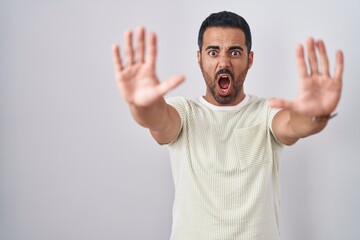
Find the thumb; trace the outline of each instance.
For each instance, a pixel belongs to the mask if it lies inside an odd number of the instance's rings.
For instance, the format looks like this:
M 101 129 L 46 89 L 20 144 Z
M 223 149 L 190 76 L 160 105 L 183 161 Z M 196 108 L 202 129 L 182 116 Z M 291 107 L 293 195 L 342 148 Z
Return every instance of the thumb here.
M 175 88 L 181 84 L 183 81 L 184 83 L 185 77 L 182 75 L 176 75 L 163 82 L 158 85 L 158 91 L 161 96 L 165 95 L 167 93 L 171 90 Z

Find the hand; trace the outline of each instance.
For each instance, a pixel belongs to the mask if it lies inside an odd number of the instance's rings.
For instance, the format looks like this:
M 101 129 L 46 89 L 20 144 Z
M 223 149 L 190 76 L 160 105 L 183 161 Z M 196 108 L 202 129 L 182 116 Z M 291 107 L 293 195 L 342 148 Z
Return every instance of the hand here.
M 300 77 L 300 88 L 299 93 L 296 99 L 292 101 L 281 99 L 273 99 L 269 101 L 269 106 L 276 108 L 287 108 L 305 116 L 329 116 L 335 109 L 340 99 L 342 86 L 342 79 L 344 60 L 342 51 L 337 51 L 336 56 L 336 63 L 334 75 L 333 77 L 330 76 L 329 63 L 324 42 L 320 40 L 315 42 L 311 37 L 307 41 L 308 58 L 310 70 L 309 72 L 304 57 L 304 49 L 302 45 L 299 45 L 296 49 L 297 66 Z M 318 50 L 320 59 L 320 64 L 317 58 L 315 48 Z
M 146 60 L 145 57 L 145 30 L 143 27 L 139 27 L 137 31 L 137 47 L 134 57 L 134 52 L 132 40 L 132 32 L 130 31 L 125 32 L 124 38 L 125 42 L 125 52 L 126 64 L 124 67 L 120 54 L 120 48 L 116 43 L 113 47 L 113 57 L 115 69 L 115 76 L 119 90 L 124 98 L 130 105 L 134 105 L 140 107 L 147 107 L 154 103 L 161 98 L 168 92 L 183 82 L 184 78 L 183 76 L 174 76 L 161 84 L 156 75 L 156 55 L 157 51 L 156 44 L 156 37 L 155 33 L 150 33 L 148 47 L 146 50 Z

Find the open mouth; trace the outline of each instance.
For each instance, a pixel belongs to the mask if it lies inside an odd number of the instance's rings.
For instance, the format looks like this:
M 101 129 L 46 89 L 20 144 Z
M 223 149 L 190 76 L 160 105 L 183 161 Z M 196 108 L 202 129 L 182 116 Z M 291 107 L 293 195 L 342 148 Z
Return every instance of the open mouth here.
M 230 86 L 230 81 L 231 83 L 229 76 L 227 75 L 221 75 L 218 79 L 218 83 L 220 88 L 223 93 L 226 93 L 228 90 Z

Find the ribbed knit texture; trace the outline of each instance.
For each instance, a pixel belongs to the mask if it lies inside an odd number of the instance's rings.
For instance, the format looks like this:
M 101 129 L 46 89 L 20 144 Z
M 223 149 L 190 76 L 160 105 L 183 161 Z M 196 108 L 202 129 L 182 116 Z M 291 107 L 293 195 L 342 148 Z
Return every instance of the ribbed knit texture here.
M 175 197 L 173 209 L 173 223 L 171 240 L 272 240 L 279 239 L 278 215 L 280 198 L 278 159 L 279 152 L 284 146 L 276 140 L 271 131 L 271 122 L 277 111 L 268 107 L 265 99 L 248 95 L 239 105 L 232 107 L 217 107 L 208 103 L 202 98 L 191 100 L 186 100 L 180 97 L 167 99 L 168 103 L 175 107 L 181 116 L 182 127 L 177 138 L 168 145 L 175 186 Z

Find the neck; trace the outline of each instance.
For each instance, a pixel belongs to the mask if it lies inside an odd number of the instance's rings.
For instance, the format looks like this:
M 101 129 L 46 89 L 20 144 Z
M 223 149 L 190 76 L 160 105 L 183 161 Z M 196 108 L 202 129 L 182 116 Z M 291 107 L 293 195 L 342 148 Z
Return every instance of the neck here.
M 217 101 L 216 99 L 209 89 L 207 89 L 205 96 L 202 97 L 208 102 L 216 106 L 234 106 L 239 104 L 245 97 L 246 96 L 243 90 L 243 89 L 229 102 L 226 101 L 226 103 L 222 102 L 219 99 L 221 98 L 217 97 L 218 99 Z M 227 97 L 223 97 L 224 99 Z

